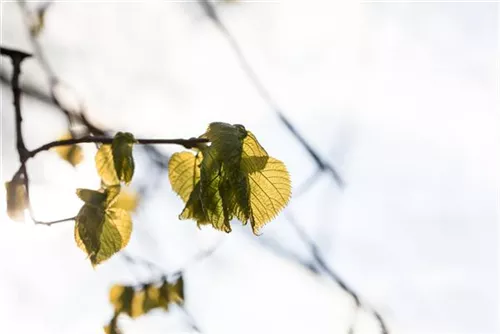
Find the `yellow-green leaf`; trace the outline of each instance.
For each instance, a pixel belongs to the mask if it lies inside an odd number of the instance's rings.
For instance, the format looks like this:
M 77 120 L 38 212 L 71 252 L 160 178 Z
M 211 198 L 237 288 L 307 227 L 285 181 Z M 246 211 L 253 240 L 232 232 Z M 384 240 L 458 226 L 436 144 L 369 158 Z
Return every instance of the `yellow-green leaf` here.
M 168 167 L 169 171 L 169 179 L 173 190 L 186 202 L 193 191 L 196 184 L 200 178 L 200 170 L 199 165 L 202 159 L 202 152 L 195 155 L 190 152 L 181 152 L 179 153 L 175 153 L 171 156 Z
M 252 132 L 247 131 L 247 136 L 243 141 L 243 145 L 242 162 L 241 167 L 242 171 L 248 174 L 249 173 L 263 169 L 265 166 L 269 157 L 267 153 L 257 140 Z
M 105 205 L 107 208 L 110 207 L 114 206 L 114 205 L 117 201 L 121 192 L 121 186 L 119 185 L 114 185 L 105 188 L 106 200 Z
M 96 168 L 98 173 L 101 178 L 103 183 L 107 185 L 114 185 L 119 184 L 119 180 L 117 175 L 115 169 L 111 147 L 111 145 L 101 145 L 98 150 L 95 157 Z
M 109 324 L 104 328 L 106 333 L 114 333 L 113 330 L 118 330 L 117 321 L 118 316 L 123 313 L 134 319 L 148 313 L 151 310 L 159 308 L 167 310 L 170 303 L 175 303 L 180 305 L 184 302 L 183 281 L 182 275 L 173 283 L 169 283 L 165 278 L 161 285 L 156 285 L 152 283 L 143 285 L 139 290 L 131 286 L 115 285 L 111 288 L 109 298 L 111 303 L 114 308 L 114 314 Z
M 187 204 L 179 217 L 179 219 L 195 219 L 199 225 L 211 224 L 214 228 L 227 232 L 231 231 L 230 220 L 237 218 L 245 224 L 250 221 L 254 233 L 257 234 L 260 228 L 275 217 L 288 203 L 291 193 L 290 177 L 284 164 L 278 160 L 270 157 L 251 132 L 246 130 L 242 125 L 233 125 L 218 122 L 210 124 L 207 130 L 201 137 L 209 139 L 210 144 L 197 148 L 202 151 L 201 164 L 192 153 L 185 152 L 174 155 L 169 164 L 169 177 L 173 188 Z
M 144 313 L 146 313 L 153 309 L 161 307 L 160 301 L 161 297 L 160 288 L 153 285 L 146 285 L 144 288 L 144 293 L 145 295 L 143 305 Z
M 13 180 L 5 183 L 6 190 L 7 204 L 7 213 L 10 218 L 11 219 L 17 222 L 24 222 L 25 216 L 25 211 L 28 207 L 27 192 L 24 184 L 19 180 Z
M 132 134 L 127 132 L 118 132 L 113 139 L 112 146 L 112 152 L 115 170 L 117 176 L 119 180 L 125 182 L 125 184 L 129 184 L 131 182 L 134 172 L 135 165 L 132 153 L 133 145 L 136 142 Z
M 82 149 L 80 145 L 74 144 L 75 145 L 56 146 L 55 149 L 56 153 L 64 160 L 68 162 L 73 166 L 75 166 L 82 162 L 84 157 Z M 73 138 L 71 134 L 67 133 L 59 138 L 58 140 L 65 140 Z
M 116 314 L 118 314 L 122 312 L 126 313 L 130 313 L 132 302 L 135 292 L 134 288 L 130 286 L 114 285 L 110 290 L 110 294 L 109 296 L 110 302 L 113 306 Z
M 87 189 L 77 189 L 76 192 L 78 197 L 87 204 L 93 206 L 99 207 L 103 207 L 106 201 L 106 194 L 103 192 Z
M 284 164 L 280 161 L 270 157 L 267 162 L 264 169 L 248 174 L 250 193 L 250 203 L 251 213 L 250 220 L 254 234 L 257 234 L 261 227 L 276 217 L 281 210 L 286 206 L 290 199 L 291 195 L 291 184 L 289 174 Z
M 132 223 L 131 218 L 128 212 L 122 209 L 111 207 L 105 209 L 85 204 L 76 217 L 75 232 L 75 241 L 80 248 L 89 255 L 92 265 L 95 266 L 108 259 L 127 245 L 130 238 L 132 227 Z

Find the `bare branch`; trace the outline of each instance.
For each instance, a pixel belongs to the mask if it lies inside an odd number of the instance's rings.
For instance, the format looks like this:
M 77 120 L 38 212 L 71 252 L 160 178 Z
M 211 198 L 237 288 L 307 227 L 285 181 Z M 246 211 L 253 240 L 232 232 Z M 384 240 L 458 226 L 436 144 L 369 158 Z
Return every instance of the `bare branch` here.
M 44 222 L 42 221 L 35 221 L 35 224 L 49 226 L 49 227 L 53 225 L 53 224 L 57 224 L 70 221 L 73 221 L 77 218 L 75 217 L 69 217 L 71 218 L 66 218 L 57 220 Z
M 114 138 L 106 137 L 99 137 L 87 136 L 87 137 L 62 140 L 50 142 L 39 147 L 29 152 L 28 158 L 33 157 L 42 151 L 46 151 L 52 148 L 62 146 L 72 145 L 82 143 L 90 143 L 111 144 Z M 201 138 L 192 138 L 190 139 L 136 139 L 136 144 L 172 144 L 181 145 L 187 148 L 192 148 L 201 143 L 207 143 L 209 139 Z

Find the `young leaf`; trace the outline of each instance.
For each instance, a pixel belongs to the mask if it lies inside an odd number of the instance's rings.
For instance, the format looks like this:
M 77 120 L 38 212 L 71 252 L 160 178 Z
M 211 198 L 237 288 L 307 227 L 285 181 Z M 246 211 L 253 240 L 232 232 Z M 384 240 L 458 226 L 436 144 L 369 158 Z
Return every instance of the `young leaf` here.
M 112 151 L 114 166 L 118 179 L 128 184 L 131 182 L 134 172 L 135 167 L 132 152 L 134 142 L 135 144 L 135 139 L 131 133 L 125 132 L 118 132 L 113 139 L 112 146 Z
M 130 238 L 132 227 L 132 223 L 131 218 L 128 212 L 122 209 L 112 206 L 117 199 L 120 188 L 119 186 L 113 186 L 106 189 L 103 193 L 85 189 L 79 189 L 76 193 L 86 202 L 77 215 L 74 234 L 76 243 L 82 250 L 88 254 L 92 264 L 94 266 L 108 259 L 127 245 Z
M 291 189 L 290 178 L 285 166 L 281 161 L 270 157 L 263 169 L 248 174 L 250 193 L 250 204 L 251 214 L 249 218 L 254 234 L 258 234 L 259 229 L 276 217 L 281 210 L 287 205 L 291 195 Z
M 12 180 L 14 181 L 6 182 L 5 184 L 7 195 L 6 193 L 7 201 L 7 213 L 10 218 L 14 221 L 19 222 L 24 222 L 25 214 L 24 210 L 28 208 L 27 194 L 25 186 L 20 180 Z
M 80 145 L 74 144 L 74 145 L 57 146 L 55 149 L 56 153 L 64 160 L 70 163 L 74 167 L 83 161 L 84 156 L 83 151 Z M 62 140 L 73 139 L 72 135 L 69 133 L 60 137 L 58 140 Z
M 114 315 L 108 326 L 105 327 L 105 331 L 110 331 L 117 326 L 116 319 L 120 314 L 125 313 L 134 319 L 148 313 L 150 311 L 157 308 L 168 310 L 168 304 L 173 303 L 182 304 L 184 300 L 183 283 L 182 275 L 177 281 L 171 284 L 164 280 L 160 286 L 152 284 L 146 284 L 140 289 L 136 289 L 132 286 L 114 285 L 110 290 L 110 302 L 114 308 Z
M 98 173 L 101 178 L 103 183 L 107 185 L 114 185 L 119 184 L 119 180 L 117 175 L 115 169 L 111 145 L 101 145 L 98 150 L 95 157 L 96 168 Z
M 181 152 L 179 153 L 175 153 L 171 156 L 168 167 L 169 171 L 169 179 L 173 190 L 186 202 L 193 191 L 196 184 L 200 178 L 200 172 L 199 165 L 202 159 L 202 152 L 195 155 L 190 152 Z
M 110 290 L 110 297 L 109 295 L 110 303 L 114 306 L 115 314 L 124 313 L 130 313 L 132 302 L 135 292 L 134 288 L 130 286 L 114 285 Z
M 77 189 L 76 193 L 79 198 L 87 204 L 93 206 L 97 207 L 101 207 L 105 204 L 107 195 L 103 192 L 87 189 Z
M 160 293 L 160 288 L 150 284 L 151 285 L 146 285 L 144 288 L 144 293 L 145 295 L 143 305 L 144 313 L 146 313 L 155 308 L 158 308 L 162 306 L 160 303 L 161 294 Z
M 195 219 L 199 225 L 211 224 L 214 228 L 227 232 L 231 231 L 230 220 L 237 218 L 245 224 L 250 221 L 254 233 L 257 234 L 260 228 L 275 217 L 288 203 L 291 193 L 290 178 L 285 166 L 281 161 L 270 157 L 251 132 L 240 125 L 232 125 L 218 122 L 210 124 L 207 130 L 201 137 L 209 139 L 211 144 L 198 148 L 202 152 L 200 164 L 191 153 L 185 152 L 173 156 L 169 164 L 169 177 L 173 188 L 187 204 L 179 217 L 183 219 Z

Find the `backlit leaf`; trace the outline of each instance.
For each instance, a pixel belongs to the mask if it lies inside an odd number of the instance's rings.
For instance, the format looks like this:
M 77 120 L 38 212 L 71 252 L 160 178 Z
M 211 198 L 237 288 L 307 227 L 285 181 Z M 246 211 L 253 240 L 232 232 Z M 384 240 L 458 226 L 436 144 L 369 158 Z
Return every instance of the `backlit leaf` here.
M 170 283 L 164 278 L 161 284 L 151 283 L 145 284 L 139 289 L 132 286 L 114 285 L 110 290 L 109 298 L 110 302 L 114 308 L 114 314 L 108 325 L 104 327 L 105 333 L 117 333 L 119 330 L 117 324 L 117 319 L 120 314 L 126 314 L 133 319 L 137 318 L 155 309 L 159 309 L 168 310 L 169 303 L 175 303 L 181 306 L 184 301 L 183 279 L 181 275 L 174 283 Z
M 144 293 L 145 295 L 143 305 L 144 313 L 146 313 L 153 309 L 161 307 L 160 301 L 161 297 L 160 288 L 153 285 L 146 285 L 144 288 Z
M 106 194 L 103 192 L 87 189 L 77 189 L 76 193 L 79 198 L 87 204 L 92 206 L 101 207 L 105 204 L 106 200 Z
M 134 288 L 130 286 L 114 285 L 110 290 L 110 302 L 113 306 L 116 314 L 123 312 L 126 313 L 130 313 L 132 302 L 135 292 Z
M 100 192 L 80 188 L 77 192 L 82 199 L 86 202 L 77 215 L 74 234 L 76 243 L 89 257 L 93 266 L 94 266 L 108 259 L 127 245 L 130 238 L 132 227 L 132 222 L 129 213 L 125 210 L 112 206 L 116 201 L 120 190 L 120 186 L 113 186 L 104 190 L 104 194 Z M 105 195 L 104 201 L 101 195 Z
M 200 152 L 196 155 L 190 152 L 182 152 L 178 153 L 175 153 L 171 156 L 168 167 L 169 171 L 169 179 L 173 190 L 186 202 L 193 191 L 196 184 L 200 178 L 200 172 L 199 165 L 202 159 L 202 155 Z
M 131 182 L 134 172 L 135 165 L 132 153 L 133 145 L 136 142 L 132 134 L 127 132 L 118 132 L 113 139 L 112 146 L 112 151 L 114 166 L 118 179 L 128 184 Z
M 285 166 L 281 161 L 270 157 L 251 132 L 246 130 L 242 125 L 233 125 L 218 122 L 210 124 L 207 130 L 201 137 L 209 139 L 210 144 L 198 148 L 202 152 L 200 164 L 193 154 L 186 152 L 172 156 L 169 166 L 169 174 L 172 187 L 186 203 L 185 207 L 181 214 L 179 219 L 195 219 L 199 225 L 211 224 L 214 228 L 227 232 L 231 231 L 230 221 L 235 217 L 245 224 L 250 221 L 254 233 L 257 234 L 260 228 L 275 217 L 286 205 L 290 199 L 291 189 L 290 178 Z
M 288 172 L 284 164 L 280 161 L 270 157 L 263 169 L 249 174 L 248 175 L 250 191 L 250 203 L 251 213 L 250 220 L 254 234 L 257 234 L 260 228 L 276 217 L 281 210 L 286 206 L 291 196 L 291 184 Z
M 73 166 L 75 166 L 82 162 L 84 157 L 82 149 L 80 145 L 75 144 L 73 145 L 58 146 L 54 148 L 57 154 L 64 160 L 68 162 Z M 72 135 L 69 133 L 60 137 L 58 140 L 62 140 L 73 139 Z
M 114 185 L 119 184 L 119 180 L 115 170 L 112 152 L 111 145 L 101 145 L 98 150 L 95 157 L 96 167 L 97 171 L 103 182 L 107 185 Z
M 23 182 L 19 180 L 14 180 L 6 183 L 5 184 L 7 195 L 6 193 L 7 203 L 7 213 L 10 218 L 14 221 L 19 222 L 24 222 L 25 216 L 25 210 L 28 206 L 27 194 L 25 186 Z
M 134 319 L 146 313 L 144 309 L 144 304 L 146 296 L 144 290 L 139 290 L 141 291 L 135 291 L 135 293 L 132 300 L 131 309 L 129 315 L 130 317 Z

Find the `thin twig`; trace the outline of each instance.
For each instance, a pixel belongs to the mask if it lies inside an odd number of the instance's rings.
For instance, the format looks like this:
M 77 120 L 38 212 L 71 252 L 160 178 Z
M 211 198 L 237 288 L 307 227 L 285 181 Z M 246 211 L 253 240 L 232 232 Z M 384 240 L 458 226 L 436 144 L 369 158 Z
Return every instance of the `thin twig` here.
M 47 143 L 29 152 L 29 158 L 33 157 L 42 151 L 46 151 L 50 149 L 55 147 L 71 145 L 83 143 L 93 143 L 108 144 L 112 144 L 114 138 L 106 137 L 98 137 L 89 136 L 81 138 L 76 138 L 64 140 L 60 140 Z M 203 138 L 192 138 L 190 139 L 136 139 L 136 144 L 172 144 L 181 145 L 187 148 L 192 148 L 201 143 L 207 143 L 209 139 Z
M 41 225 L 52 226 L 53 224 L 57 224 L 70 221 L 73 221 L 77 218 L 75 217 L 69 217 L 71 218 L 66 218 L 57 220 L 44 222 L 42 221 L 35 221 L 35 224 Z

